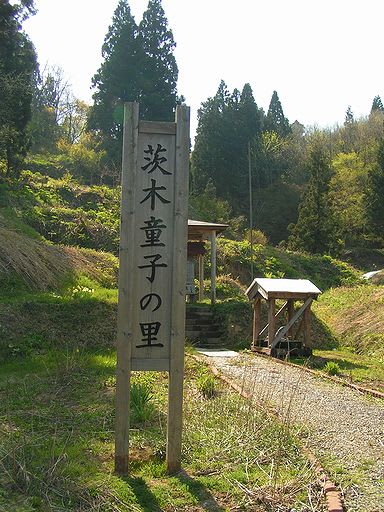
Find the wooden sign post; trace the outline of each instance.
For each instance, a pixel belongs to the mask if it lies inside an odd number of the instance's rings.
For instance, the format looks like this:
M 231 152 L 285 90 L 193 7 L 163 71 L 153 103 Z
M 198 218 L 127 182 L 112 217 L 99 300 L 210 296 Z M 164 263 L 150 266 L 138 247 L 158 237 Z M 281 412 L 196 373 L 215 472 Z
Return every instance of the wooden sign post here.
M 129 420 L 130 370 L 169 372 L 168 424 L 167 429 L 167 466 L 169 474 L 180 470 L 181 450 L 183 381 L 184 369 L 185 307 L 187 247 L 187 221 L 189 146 L 189 107 L 177 106 L 175 123 L 139 121 L 139 104 L 127 102 L 125 109 L 123 147 L 120 256 L 117 353 L 115 469 L 118 474 L 128 475 Z

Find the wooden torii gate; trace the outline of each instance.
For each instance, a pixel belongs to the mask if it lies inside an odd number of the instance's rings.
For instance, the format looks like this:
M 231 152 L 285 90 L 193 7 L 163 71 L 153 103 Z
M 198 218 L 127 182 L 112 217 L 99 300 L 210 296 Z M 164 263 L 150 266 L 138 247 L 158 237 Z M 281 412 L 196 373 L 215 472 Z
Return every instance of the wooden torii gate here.
M 310 355 L 312 351 L 311 332 L 311 319 L 310 312 L 312 301 L 316 299 L 321 292 L 311 281 L 304 279 L 286 279 L 256 278 L 249 287 L 246 292 L 248 299 L 253 302 L 254 315 L 253 322 L 253 333 L 252 350 L 276 356 L 283 356 L 293 351 L 298 355 Z M 268 323 L 261 329 L 261 310 L 262 300 L 267 301 L 268 313 Z M 286 324 L 277 329 L 277 321 L 286 313 Z M 279 298 L 286 301 L 276 313 L 276 302 Z M 304 301 L 299 309 L 295 310 L 294 305 L 295 301 Z M 302 331 L 303 343 L 298 339 Z M 295 333 L 294 330 L 295 322 L 299 322 Z

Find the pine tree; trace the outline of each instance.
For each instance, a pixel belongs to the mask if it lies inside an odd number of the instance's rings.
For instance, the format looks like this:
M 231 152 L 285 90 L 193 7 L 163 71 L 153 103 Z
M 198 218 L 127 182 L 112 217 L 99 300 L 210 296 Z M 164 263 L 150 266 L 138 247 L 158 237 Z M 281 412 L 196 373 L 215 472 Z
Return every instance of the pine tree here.
M 351 106 L 348 106 L 347 110 L 346 111 L 344 124 L 345 126 L 354 124 L 355 123 L 353 111 L 352 112 Z
M 373 233 L 379 237 L 383 238 L 384 234 L 384 156 L 384 139 L 382 139 L 379 146 L 377 157 L 377 162 L 368 174 L 368 189 L 366 195 L 367 213 Z
M 381 99 L 379 95 L 378 95 L 374 97 L 372 104 L 371 110 L 371 114 L 378 111 L 384 113 L 384 107 Z
M 22 31 L 21 21 L 33 10 L 33 1 L 25 0 L 20 4 L 11 5 L 8 0 L 3 0 L 0 4 L 0 130 L 0 159 L 5 161 L 7 176 L 17 176 L 21 163 L 29 145 L 27 134 L 27 125 L 31 115 L 32 88 L 35 74 L 37 70 L 36 54 L 32 43 Z
M 332 175 L 330 166 L 323 152 L 320 148 L 314 148 L 311 153 L 309 166 L 310 174 L 310 179 L 299 208 L 299 215 L 297 223 L 289 227 L 291 234 L 288 241 L 289 247 L 292 249 L 312 253 L 322 254 L 332 252 L 336 249 L 336 230 L 329 205 L 328 194 L 330 182 Z
M 89 129 L 97 130 L 102 134 L 104 147 L 116 166 L 120 166 L 122 138 L 123 101 L 140 101 L 140 116 L 144 119 L 162 121 L 173 120 L 173 113 L 177 100 L 176 87 L 178 71 L 173 51 L 175 47 L 172 33 L 168 28 L 168 23 L 161 5 L 161 0 L 150 0 L 139 27 L 135 23 L 127 0 L 119 0 L 118 4 L 102 48 L 103 63 L 93 78 L 92 83 L 96 90 L 88 124 Z
M 168 27 L 168 23 L 160 0 L 150 0 L 139 27 L 139 38 L 140 48 L 143 52 L 144 57 L 141 76 L 141 114 L 144 119 L 160 121 L 172 121 L 174 117 L 174 111 L 177 100 L 177 89 L 178 69 L 173 52 L 176 45 L 174 41 L 172 32 Z
M 270 103 L 265 122 L 265 130 L 270 131 L 275 131 L 279 136 L 285 137 L 291 133 L 291 130 L 288 119 L 284 115 L 283 109 L 277 93 L 276 91 L 273 91 L 272 97 Z
M 139 49 L 137 37 L 137 27 L 129 6 L 127 0 L 120 0 L 116 9 L 102 48 L 102 55 L 104 61 L 92 80 L 93 87 L 97 89 L 93 96 L 94 104 L 91 110 L 88 123 L 88 127 L 101 133 L 103 138 L 103 145 L 112 160 L 118 165 L 121 157 L 122 126 L 123 118 L 123 102 L 139 100 L 140 94 L 140 58 L 142 54 Z

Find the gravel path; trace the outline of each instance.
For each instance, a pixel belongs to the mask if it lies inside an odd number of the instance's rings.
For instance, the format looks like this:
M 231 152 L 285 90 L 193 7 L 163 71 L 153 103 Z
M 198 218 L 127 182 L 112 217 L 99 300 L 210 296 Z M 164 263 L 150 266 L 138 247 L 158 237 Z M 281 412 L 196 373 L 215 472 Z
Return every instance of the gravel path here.
M 247 391 L 252 393 L 255 399 L 273 407 L 279 416 L 303 427 L 303 434 L 310 449 L 321 461 L 332 479 L 339 484 L 344 495 L 344 504 L 348 512 L 384 512 L 384 400 L 369 397 L 351 389 L 312 375 L 298 368 L 291 367 L 267 358 L 251 354 L 243 354 L 232 357 L 221 357 L 213 353 L 206 359 Z

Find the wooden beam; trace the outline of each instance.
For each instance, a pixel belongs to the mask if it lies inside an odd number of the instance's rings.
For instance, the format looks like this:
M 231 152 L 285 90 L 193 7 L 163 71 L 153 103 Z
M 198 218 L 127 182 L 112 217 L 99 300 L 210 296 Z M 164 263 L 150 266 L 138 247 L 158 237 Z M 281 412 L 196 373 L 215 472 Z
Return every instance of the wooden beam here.
M 289 299 L 287 303 L 287 313 L 288 321 L 289 323 L 294 314 L 294 301 L 293 299 Z M 291 326 L 288 330 L 287 334 L 292 340 L 293 334 L 293 329 Z
M 270 348 L 274 348 L 280 341 L 294 323 L 305 311 L 310 306 L 312 302 L 312 298 L 310 296 L 305 302 L 302 307 L 298 310 L 292 318 L 287 324 L 286 326 L 281 329 L 276 337 L 273 341 Z
M 175 239 L 185 241 L 179 245 L 173 248 L 172 263 L 173 267 L 172 284 L 172 322 L 171 329 L 168 404 L 167 439 L 166 455 L 167 471 L 170 475 L 181 470 L 182 414 L 183 402 L 184 358 L 185 328 L 185 306 L 187 247 L 187 229 L 189 162 L 189 150 L 190 140 L 189 136 L 190 116 L 190 111 L 189 107 L 178 105 L 176 109 L 176 165 L 175 188 L 174 223 Z
M 308 348 L 312 348 L 311 331 L 311 304 L 309 304 L 309 306 L 305 309 L 303 318 L 304 326 L 303 335 L 304 333 L 304 346 Z
M 115 445 L 115 471 L 120 475 L 127 475 L 129 458 L 128 452 L 129 442 L 130 388 L 131 358 L 131 340 L 133 327 L 132 310 L 133 281 L 132 277 L 135 271 L 133 258 L 128 258 L 129 250 L 134 244 L 134 233 L 135 213 L 131 205 L 135 203 L 131 195 L 135 189 L 135 180 L 137 164 L 137 154 L 139 111 L 139 103 L 127 103 L 124 107 L 124 126 L 122 172 L 121 213 L 120 240 L 119 255 L 120 259 L 119 274 L 119 286 L 117 332 L 116 398 Z
M 275 319 L 277 319 L 285 309 L 287 306 L 287 301 L 279 310 L 275 315 Z M 263 335 L 268 329 L 269 327 L 269 323 L 260 331 L 259 336 L 259 337 Z
M 259 297 L 254 301 L 253 306 L 253 334 L 252 347 L 254 347 L 258 346 L 259 335 L 261 319 L 261 298 Z
M 199 254 L 198 259 L 198 267 L 199 287 L 199 301 L 202 301 L 204 297 L 204 259 L 203 255 Z
M 211 244 L 211 305 L 215 304 L 216 300 L 216 258 L 217 252 L 216 235 L 216 231 L 212 231 L 210 236 Z
M 275 305 L 275 299 L 269 299 L 268 304 L 268 344 L 270 347 L 275 337 L 276 330 L 276 326 Z

